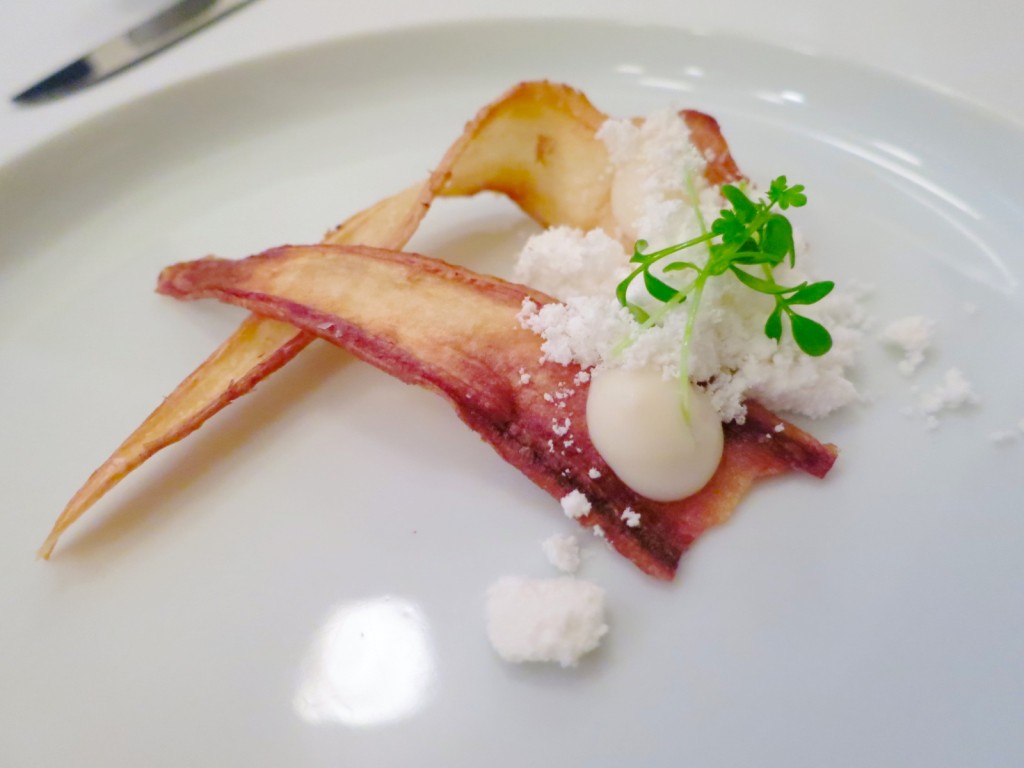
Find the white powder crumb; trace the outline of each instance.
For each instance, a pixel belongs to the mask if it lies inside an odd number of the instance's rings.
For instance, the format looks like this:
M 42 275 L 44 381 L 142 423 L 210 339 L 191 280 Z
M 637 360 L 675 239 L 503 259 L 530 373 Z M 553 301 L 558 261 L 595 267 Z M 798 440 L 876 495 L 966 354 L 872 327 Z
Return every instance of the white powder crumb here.
M 686 183 L 687 178 L 693 179 L 694 187 L 707 188 L 703 173 L 708 161 L 692 143 L 689 129 L 674 110 L 666 109 L 651 114 L 640 126 L 629 120 L 607 120 L 595 135 L 606 145 L 614 174 L 611 192 L 612 212 L 625 240 L 645 239 L 656 249 L 676 242 L 677 229 L 694 217 Z
M 990 441 L 997 445 L 1007 445 L 1016 441 L 1019 437 L 1019 432 L 1012 430 L 998 430 L 990 433 Z
M 585 232 L 565 226 L 551 228 L 531 237 L 525 245 L 514 268 L 516 280 L 546 293 L 562 301 L 575 296 L 606 293 L 612 295 L 618 282 L 628 274 L 628 259 L 621 244 L 600 229 Z
M 578 490 L 573 490 L 561 499 L 560 503 L 566 515 L 572 519 L 578 519 L 590 513 L 592 506 L 590 502 L 584 494 Z
M 571 440 L 567 440 L 563 441 L 563 444 L 564 448 L 568 448 L 573 446 L 574 442 L 574 440 L 570 439 Z
M 552 420 L 552 430 L 556 436 L 562 437 L 569 433 L 571 425 L 571 420 L 567 417 L 564 422 L 560 422 L 556 419 Z
M 621 519 L 625 521 L 626 525 L 631 528 L 639 527 L 641 520 L 640 514 L 635 511 L 630 507 L 628 507 L 622 512 Z
M 582 370 L 574 376 L 573 382 L 578 386 L 587 383 L 591 378 L 591 374 L 587 371 Z
M 978 309 L 977 305 L 972 302 L 965 302 L 962 306 L 963 311 L 966 315 L 971 316 L 977 314 Z
M 923 316 L 909 316 L 890 323 L 878 336 L 881 341 L 903 351 L 904 356 L 898 365 L 899 372 L 907 376 L 912 375 L 924 360 L 925 353 L 931 345 L 935 328 L 935 321 Z
M 781 422 L 777 424 L 776 424 L 774 428 L 774 432 L 777 433 L 782 433 L 785 429 L 785 424 Z
M 601 472 L 596 469 L 592 467 L 588 471 L 588 476 L 592 479 L 597 479 L 601 477 Z M 1024 429 L 1024 426 L 1021 428 Z
M 603 529 L 599 524 L 595 524 L 592 529 L 594 536 L 601 539 L 606 539 L 606 535 Z
M 549 452 L 553 453 L 555 452 L 555 448 L 554 443 L 552 439 L 547 440 L 547 447 L 548 445 Z
M 549 579 L 528 579 L 520 577 L 506 576 L 488 588 L 486 600 L 486 618 L 488 639 L 500 657 L 508 662 L 557 662 L 564 667 L 575 666 L 581 657 L 597 648 L 608 629 L 604 613 L 605 592 L 601 588 L 589 582 L 568 576 Z
M 555 401 L 554 400 L 553 396 L 549 393 L 544 393 L 543 395 L 543 399 L 549 403 L 553 403 Z
M 532 377 L 530 373 L 526 372 L 524 368 L 519 368 L 519 380 L 520 384 L 525 385 L 530 383 Z
M 945 410 L 950 410 L 973 404 L 980 402 L 969 382 L 960 370 L 956 368 L 951 368 L 945 372 L 942 380 L 939 384 L 924 392 L 918 398 L 921 411 L 926 414 L 933 415 Z
M 581 563 L 580 545 L 576 537 L 572 535 L 560 534 L 554 534 L 542 543 L 542 548 L 549 562 L 557 569 L 568 574 L 573 574 L 577 572 Z

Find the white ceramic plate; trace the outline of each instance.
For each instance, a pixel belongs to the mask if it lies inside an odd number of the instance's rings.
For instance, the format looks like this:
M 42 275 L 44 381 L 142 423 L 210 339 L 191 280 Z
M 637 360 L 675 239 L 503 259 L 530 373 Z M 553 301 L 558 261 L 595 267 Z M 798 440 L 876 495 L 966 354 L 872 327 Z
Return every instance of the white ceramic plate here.
M 347 40 L 241 66 L 168 90 L 90 122 L 0 170 L 0 398 L 3 513 L 0 524 L 0 763 L 6 766 L 408 766 L 412 765 L 1009 766 L 1024 760 L 1018 720 L 1024 704 L 1022 577 L 1024 573 L 1024 441 L 995 447 L 988 435 L 1022 420 L 1024 141 L 1017 129 L 975 109 L 870 70 L 752 44 L 671 30 L 576 23 L 514 23 L 444 27 Z M 324 345 L 310 350 L 192 438 L 151 461 L 70 533 L 50 565 L 32 560 L 37 545 L 77 485 L 169 390 L 227 335 L 243 314 L 214 304 L 180 304 L 151 292 L 160 266 L 209 253 L 239 257 L 282 242 L 315 241 L 327 226 L 424 175 L 477 108 L 517 81 L 540 76 L 572 82 L 611 114 L 640 114 L 668 105 L 700 107 L 718 117 L 744 170 L 758 180 L 781 172 L 808 185 L 813 203 L 797 215 L 826 276 L 875 284 L 871 313 L 881 322 L 916 312 L 938 319 L 938 343 L 914 382 L 926 388 L 954 365 L 972 380 L 984 403 L 931 431 L 899 411 L 914 400 L 892 357 L 868 343 L 859 377 L 874 403 L 813 426 L 819 436 L 842 445 L 842 459 L 826 482 L 796 476 L 758 486 L 730 523 L 698 542 L 672 585 L 657 583 L 592 540 L 582 575 L 607 588 L 613 629 L 603 648 L 575 670 L 508 666 L 496 660 L 483 634 L 482 595 L 489 582 L 506 573 L 550 575 L 538 544 L 550 533 L 572 529 L 556 504 L 500 460 L 429 393 L 406 387 Z M 530 228 L 504 200 L 439 203 L 412 247 L 498 273 Z

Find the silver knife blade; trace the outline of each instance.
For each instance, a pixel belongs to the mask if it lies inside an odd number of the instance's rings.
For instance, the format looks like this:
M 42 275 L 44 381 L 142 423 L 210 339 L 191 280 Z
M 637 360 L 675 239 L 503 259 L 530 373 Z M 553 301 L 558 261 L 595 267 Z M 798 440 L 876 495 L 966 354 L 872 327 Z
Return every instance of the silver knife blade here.
M 13 97 L 13 101 L 24 104 L 50 100 L 75 92 L 108 78 L 159 52 L 253 1 L 249 0 L 182 0 L 157 15 L 107 42 Z

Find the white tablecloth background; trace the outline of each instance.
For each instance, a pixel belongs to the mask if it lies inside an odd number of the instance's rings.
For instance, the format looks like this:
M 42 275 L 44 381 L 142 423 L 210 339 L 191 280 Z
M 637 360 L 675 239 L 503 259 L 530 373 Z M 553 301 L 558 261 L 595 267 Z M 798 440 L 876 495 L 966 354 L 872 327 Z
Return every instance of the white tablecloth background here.
M 56 102 L 22 108 L 9 102 L 9 96 L 109 38 L 161 10 L 169 0 L 0 0 L 0 93 L 6 97 L 0 107 L 0 163 L 100 111 L 188 77 L 263 54 L 354 33 L 467 18 L 556 17 L 620 19 L 721 32 L 870 64 L 958 94 L 1024 123 L 1024 4 L 1016 0 L 860 0 L 851 3 L 828 0 L 645 0 L 537 0 L 458 2 L 454 0 L 261 0 L 138 67 L 96 87 Z

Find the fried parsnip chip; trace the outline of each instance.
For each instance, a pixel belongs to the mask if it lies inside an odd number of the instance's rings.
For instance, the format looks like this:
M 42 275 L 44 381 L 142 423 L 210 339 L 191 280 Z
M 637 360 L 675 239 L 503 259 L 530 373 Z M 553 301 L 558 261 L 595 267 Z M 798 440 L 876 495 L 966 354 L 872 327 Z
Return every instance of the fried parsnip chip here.
M 537 485 L 558 499 L 575 490 L 583 491 L 593 508 L 580 522 L 588 528 L 598 524 L 610 543 L 645 572 L 662 579 L 672 579 L 683 551 L 708 527 L 725 521 L 755 479 L 797 469 L 822 477 L 835 462 L 835 447 L 823 445 L 790 424 L 776 434 L 777 417 L 753 403 L 745 425 L 728 424 L 723 459 L 706 488 L 681 502 L 657 503 L 635 493 L 616 476 L 591 443 L 585 417 L 589 383 L 569 385 L 581 368 L 541 361 L 541 338 L 516 322 L 523 300 L 529 297 L 541 305 L 554 300 L 527 288 L 418 255 L 363 247 L 323 245 L 279 248 L 239 261 L 208 259 L 171 266 L 161 274 L 158 291 L 182 299 L 212 297 L 320 336 L 405 382 L 430 388 L 448 399 L 462 420 Z M 642 525 L 630 528 L 621 518 L 628 507 L 641 515 Z M 560 407 L 550 395 L 560 390 L 571 392 Z
M 606 149 L 593 135 L 606 118 L 579 90 L 546 82 L 526 82 L 515 87 L 475 116 L 429 178 L 368 208 L 325 235 L 325 244 L 358 244 L 395 249 L 404 247 L 437 196 L 464 196 L 487 190 L 505 193 L 542 226 L 561 224 L 587 229 L 604 226 L 613 232 L 610 216 L 610 179 Z M 201 366 L 185 379 L 89 478 L 59 516 L 38 554 L 48 559 L 62 533 L 120 481 L 157 452 L 189 435 L 212 416 L 297 355 L 314 337 L 291 326 L 253 316 L 247 319 Z M 684 111 L 681 115 L 691 129 L 693 140 L 708 159 L 706 178 L 715 185 L 741 177 L 715 120 L 698 112 Z

